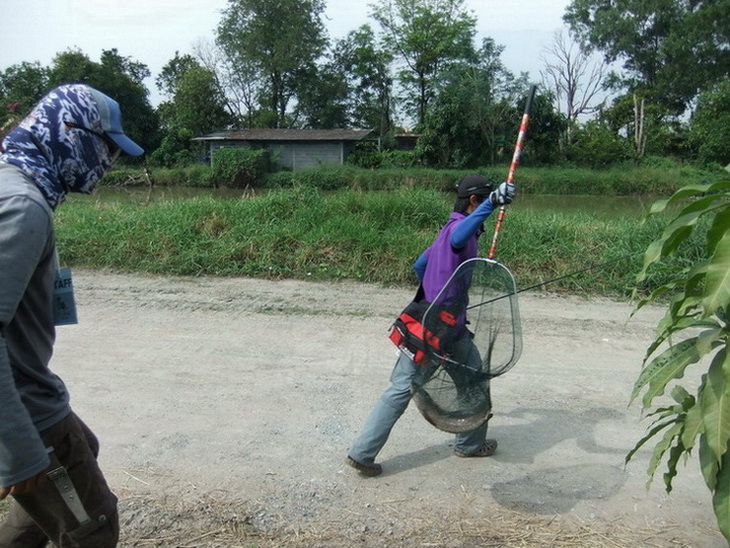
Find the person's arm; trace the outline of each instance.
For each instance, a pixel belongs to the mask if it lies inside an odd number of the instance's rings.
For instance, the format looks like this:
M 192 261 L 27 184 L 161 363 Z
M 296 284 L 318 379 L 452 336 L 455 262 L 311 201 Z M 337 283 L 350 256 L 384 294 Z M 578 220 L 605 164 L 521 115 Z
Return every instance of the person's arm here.
M 426 249 L 419 257 L 412 266 L 420 282 L 424 280 L 423 279 L 426 269 L 428 261 L 428 254 Z
M 515 196 L 516 189 L 514 183 L 509 183 L 505 181 L 492 191 L 487 199 L 483 202 L 456 227 L 451 237 L 451 244 L 453 248 L 457 250 L 462 248 L 467 242 L 480 228 L 482 224 L 491 213 L 495 207 L 505 205 L 511 203 Z
M 32 486 L 35 478 L 47 468 L 50 462 L 45 448 L 16 387 L 5 336 L 6 328 L 11 321 L 47 244 L 50 220 L 46 211 L 25 197 L 13 196 L 0 201 L 0 291 L 0 418 L 0 495 L 21 492 Z

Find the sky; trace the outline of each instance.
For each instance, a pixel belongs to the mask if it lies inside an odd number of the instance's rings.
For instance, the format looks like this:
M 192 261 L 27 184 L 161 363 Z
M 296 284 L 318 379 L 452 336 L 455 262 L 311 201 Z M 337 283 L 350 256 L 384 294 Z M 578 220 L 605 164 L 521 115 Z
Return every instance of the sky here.
M 0 11 L 3 15 L 3 29 L 0 35 L 0 70 L 24 61 L 38 61 L 45 66 L 50 65 L 55 54 L 71 48 L 81 50 L 93 61 L 99 61 L 102 50 L 116 48 L 120 55 L 148 65 L 152 75 L 146 82 L 152 104 L 156 105 L 161 100 L 153 81 L 164 65 L 176 54 L 193 53 L 194 44 L 211 40 L 228 0 L 22 0 L 0 0 Z M 562 17 L 570 0 L 465 0 L 465 6 L 477 19 L 477 46 L 484 37 L 490 37 L 505 48 L 501 58 L 507 69 L 514 73 L 529 72 L 532 79 L 539 83 L 545 49 L 553 44 L 555 33 L 565 29 Z M 341 38 L 362 24 L 369 23 L 377 30 L 377 26 L 369 17 L 369 2 L 365 0 L 326 0 L 325 23 L 330 39 Z

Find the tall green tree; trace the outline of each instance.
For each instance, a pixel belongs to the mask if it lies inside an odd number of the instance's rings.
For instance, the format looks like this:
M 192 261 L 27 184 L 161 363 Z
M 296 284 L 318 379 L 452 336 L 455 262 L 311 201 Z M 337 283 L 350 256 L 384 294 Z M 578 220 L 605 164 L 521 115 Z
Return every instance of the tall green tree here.
M 730 165 L 730 81 L 726 81 L 700 95 L 697 108 L 691 122 L 690 143 L 695 148 L 698 158 L 704 162 L 718 163 L 722 166 Z
M 59 85 L 77 82 L 82 82 L 96 87 L 97 82 L 100 78 L 101 69 L 100 64 L 91 60 L 87 54 L 78 49 L 70 48 L 62 52 L 57 53 L 52 62 L 49 75 L 49 87 L 54 87 Z
M 191 140 L 194 137 L 225 129 L 232 123 L 232 115 L 224 108 L 225 101 L 217 79 L 211 70 L 203 66 L 191 55 L 181 55 L 177 53 L 164 67 L 156 79 L 157 88 L 166 94 L 168 99 L 159 105 L 157 111 L 161 120 L 163 137 L 160 147 L 155 151 L 151 159 L 153 163 L 170 167 L 184 166 L 194 162 L 204 155 L 204 147 Z
M 336 64 L 330 61 L 316 66 L 309 67 L 309 71 L 302 71 L 301 76 L 302 83 L 298 96 L 297 104 L 294 115 L 294 124 L 309 129 L 325 129 L 346 128 L 350 127 L 349 104 L 348 106 L 349 89 L 346 76 L 339 69 Z
M 201 66 L 191 68 L 183 74 L 179 80 L 174 99 L 174 106 L 176 114 L 177 125 L 190 130 L 193 134 L 198 135 L 226 129 L 231 121 L 231 116 L 225 110 L 223 106 L 223 98 L 213 75 L 209 70 Z
M 286 127 L 288 110 L 291 101 L 296 98 L 301 86 L 301 69 L 310 69 L 322 54 L 327 43 L 327 38 L 321 16 L 324 10 L 324 0 L 230 0 L 217 29 L 217 42 L 232 63 L 255 69 L 261 76 L 264 82 L 258 98 L 259 106 L 270 114 L 269 124 L 273 127 Z
M 346 77 L 348 86 L 348 114 L 350 127 L 365 128 L 373 128 L 376 134 L 382 138 L 393 129 L 393 112 L 394 106 L 393 87 L 394 83 L 390 68 L 394 58 L 392 51 L 380 44 L 370 25 L 364 25 L 348 33 L 346 37 L 336 42 L 332 52 L 333 66 Z
M 189 71 L 195 68 L 200 67 L 200 63 L 191 55 L 188 54 L 180 55 L 177 50 L 174 57 L 163 66 L 162 70 L 155 80 L 155 84 L 159 91 L 170 97 L 174 96 L 179 87 L 180 79 Z
M 422 134 L 418 143 L 418 153 L 427 163 L 435 166 L 461 168 L 491 165 L 504 158 L 507 152 L 506 136 L 513 134 L 519 122 L 516 110 L 516 102 L 529 85 L 524 75 L 517 78 L 505 68 L 500 58 L 503 48 L 490 39 L 485 39 L 478 55 L 478 62 L 452 64 L 439 78 L 435 92 L 435 98 L 422 126 Z
M 681 114 L 700 90 L 726 78 L 730 68 L 730 50 L 727 45 L 730 34 L 730 0 L 572 0 L 566 11 L 564 19 L 586 48 L 601 51 L 608 62 L 621 61 L 626 75 L 618 81 L 631 92 L 640 92 L 651 103 L 661 105 L 669 114 Z
M 41 66 L 39 62 L 23 62 L 12 66 L 0 72 L 0 107 L 6 107 L 11 103 L 15 111 L 23 114 L 27 113 L 42 97 L 48 89 L 49 68 Z
M 185 128 L 195 135 L 199 135 L 223 129 L 232 122 L 232 116 L 225 110 L 225 100 L 215 74 L 191 55 L 181 55 L 177 53 L 164 67 L 156 79 L 156 84 L 159 90 L 167 95 L 168 99 L 158 107 L 163 125 L 169 128 Z
M 371 17 L 383 28 L 385 41 L 405 65 L 399 73 L 399 81 L 407 93 L 404 104 L 408 113 L 421 125 L 425 122 L 430 103 L 434 99 L 436 82 L 441 73 L 451 64 L 459 62 L 474 62 L 476 55 L 473 40 L 476 33 L 476 19 L 464 10 L 464 0 L 379 0 L 372 5 Z

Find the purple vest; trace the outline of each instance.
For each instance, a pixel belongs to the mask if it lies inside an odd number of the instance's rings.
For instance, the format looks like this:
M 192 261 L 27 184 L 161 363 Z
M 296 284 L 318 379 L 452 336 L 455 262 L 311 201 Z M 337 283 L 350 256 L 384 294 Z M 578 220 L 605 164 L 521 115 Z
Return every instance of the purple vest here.
M 457 251 L 451 247 L 451 235 L 462 220 L 466 218 L 466 214 L 452 212 L 449 219 L 429 248 L 425 251 L 428 261 L 422 282 L 426 300 L 433 301 L 459 265 L 466 260 L 476 258 L 478 247 L 478 233 L 471 237 L 463 248 Z

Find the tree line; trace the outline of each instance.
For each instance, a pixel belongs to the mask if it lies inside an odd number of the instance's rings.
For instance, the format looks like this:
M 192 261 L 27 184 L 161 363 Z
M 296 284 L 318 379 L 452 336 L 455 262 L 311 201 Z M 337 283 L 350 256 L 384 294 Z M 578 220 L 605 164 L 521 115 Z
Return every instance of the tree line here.
M 176 53 L 153 80 L 165 100 L 153 109 L 144 80 L 152 76 L 147 66 L 112 49 L 102 51 L 99 63 L 73 48 L 57 54 L 49 67 L 30 60 L 0 70 L 0 131 L 5 131 L 48 90 L 64 82 L 85 82 L 116 98 L 123 107 L 127 132 L 147 149 L 149 163 L 172 167 L 199 161 L 201 153 L 192 137 L 223 130 L 249 128 L 372 129 L 379 145 L 355 155 L 354 160 L 373 167 L 388 161 L 454 168 L 482 167 L 502 162 L 509 158 L 526 89 L 535 82 L 541 89 L 534 105 L 525 157 L 535 165 L 571 164 L 592 167 L 663 157 L 723 166 L 730 161 L 730 0 L 572 0 L 564 13 L 565 32 L 555 36 L 554 46 L 539 54 L 544 64 L 539 81 L 531 81 L 529 74 L 513 74 L 501 60 L 504 48 L 489 37 L 477 42 L 476 17 L 464 8 L 464 0 L 375 0 L 370 6 L 369 22 L 339 39 L 330 39 L 323 21 L 326 0 L 229 0 L 215 31 L 214 41 L 195 44 L 193 54 Z M 414 153 L 393 156 L 394 135 L 405 130 L 403 120 L 420 136 Z

